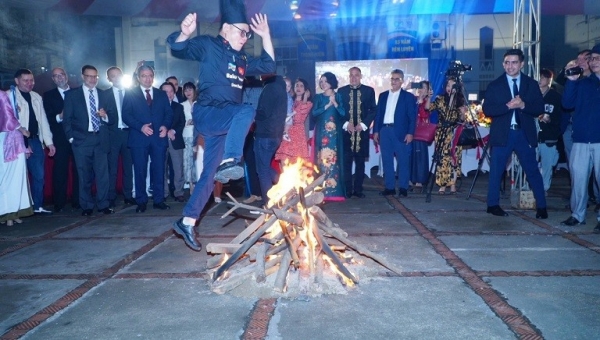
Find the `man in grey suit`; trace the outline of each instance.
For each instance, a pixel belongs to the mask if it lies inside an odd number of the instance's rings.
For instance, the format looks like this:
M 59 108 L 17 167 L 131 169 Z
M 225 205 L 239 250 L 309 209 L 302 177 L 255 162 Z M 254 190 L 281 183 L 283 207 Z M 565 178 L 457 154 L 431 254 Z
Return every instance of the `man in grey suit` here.
M 110 148 L 110 131 L 118 120 L 114 102 L 108 100 L 107 93 L 96 88 L 98 80 L 98 70 L 93 66 L 85 65 L 82 69 L 83 86 L 73 89 L 66 93 L 65 98 L 63 118 L 63 126 L 67 138 L 72 145 L 79 178 L 79 195 L 80 205 L 83 210 L 83 216 L 91 216 L 95 205 L 100 213 L 109 214 L 114 212 L 109 206 L 108 196 L 109 180 L 108 155 Z M 92 182 L 95 178 L 96 182 L 96 195 L 95 200 L 91 192 Z

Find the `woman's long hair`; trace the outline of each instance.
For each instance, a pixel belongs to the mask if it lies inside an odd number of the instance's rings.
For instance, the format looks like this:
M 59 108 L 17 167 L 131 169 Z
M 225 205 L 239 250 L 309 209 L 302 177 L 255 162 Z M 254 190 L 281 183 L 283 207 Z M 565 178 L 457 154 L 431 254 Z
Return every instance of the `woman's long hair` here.
M 292 91 L 294 89 L 295 83 L 300 82 L 304 85 L 305 89 L 305 91 L 309 91 L 309 96 L 307 99 L 307 101 L 311 101 L 312 100 L 313 92 L 309 87 L 309 85 L 307 81 L 305 79 L 301 78 L 297 78 L 294 83 L 292 87 Z M 296 95 L 294 91 L 293 99 L 296 100 L 297 95 Z
M 454 109 L 464 106 L 466 102 L 465 98 L 462 92 L 462 88 L 458 87 L 453 87 L 457 90 L 454 97 L 455 101 Z M 448 77 L 445 82 L 444 85 L 444 99 L 445 103 L 449 106 L 450 102 L 450 96 L 451 95 L 446 92 L 446 88 L 449 82 L 451 81 L 455 82 L 455 86 L 459 83 L 455 77 Z
M 191 82 L 186 82 L 183 86 L 183 91 L 185 96 L 185 90 L 188 89 L 192 89 L 194 92 L 194 94 L 192 102 L 195 102 L 197 99 L 198 94 L 196 88 L 196 86 Z M 186 99 L 187 101 L 187 98 Z

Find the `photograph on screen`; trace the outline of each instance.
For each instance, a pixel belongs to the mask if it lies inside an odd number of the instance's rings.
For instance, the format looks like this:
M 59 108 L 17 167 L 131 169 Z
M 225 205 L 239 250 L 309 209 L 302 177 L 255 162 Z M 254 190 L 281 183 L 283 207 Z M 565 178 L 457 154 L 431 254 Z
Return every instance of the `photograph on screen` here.
M 336 75 L 339 84 L 338 88 L 349 84 L 349 69 L 355 66 L 361 68 L 362 78 L 361 83 L 373 87 L 377 98 L 380 93 L 390 89 L 390 74 L 393 69 L 401 69 L 404 73 L 404 80 L 402 88 L 415 94 L 415 91 L 410 89 L 412 82 L 419 82 L 423 80 L 428 80 L 428 58 L 415 58 L 411 59 L 392 59 L 370 60 L 358 60 L 338 61 L 316 62 L 315 67 L 315 86 L 317 94 L 322 92 L 317 83 L 324 72 L 331 72 Z

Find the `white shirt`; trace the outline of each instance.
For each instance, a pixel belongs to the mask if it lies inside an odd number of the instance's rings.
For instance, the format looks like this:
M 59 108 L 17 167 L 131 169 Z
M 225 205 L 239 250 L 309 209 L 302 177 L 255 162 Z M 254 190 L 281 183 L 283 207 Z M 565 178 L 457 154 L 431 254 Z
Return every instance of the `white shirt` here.
M 187 123 L 191 118 L 192 120 L 192 110 L 193 104 L 190 104 L 189 100 L 185 100 L 182 104 L 184 110 L 185 120 L 185 125 L 182 133 L 182 137 L 187 138 L 185 137 L 193 138 L 194 126 Z
M 63 101 L 65 97 L 65 92 L 69 90 L 70 88 L 67 84 L 67 88 L 66 89 L 62 89 L 58 87 L 57 88 L 62 97 Z M 64 120 L 61 118 L 60 119 L 60 114 L 57 114 L 55 118 L 58 123 L 60 123 Z
M 397 103 L 401 90 L 394 92 L 393 93 L 390 89 L 386 104 L 386 109 L 383 121 L 383 124 L 393 124 L 394 122 L 394 116 Z
M 93 95 L 95 99 L 96 109 L 97 110 L 101 109 L 99 102 L 98 92 L 96 88 L 91 89 L 86 86 L 83 86 L 82 88 L 84 92 L 84 98 L 85 98 L 88 115 L 89 116 L 92 114 L 90 106 L 90 99 L 89 101 L 90 90 L 92 90 Z M 88 131 L 90 132 L 94 132 L 92 124 L 91 117 L 88 120 Z M 108 122 L 108 117 L 99 117 L 102 121 Z M 96 114 L 96 112 L 93 113 Z
M 145 99 L 146 95 L 146 90 L 149 90 L 150 95 L 153 100 L 153 89 L 152 87 L 147 89 L 142 86 L 140 86 L 141 89 Z
M 129 127 L 122 121 L 122 106 L 121 99 L 119 93 L 119 91 L 121 91 L 123 97 L 125 94 L 125 90 L 123 89 L 119 89 L 113 86 L 111 88 L 113 92 L 113 95 L 115 99 L 118 115 L 118 128 L 120 129 Z

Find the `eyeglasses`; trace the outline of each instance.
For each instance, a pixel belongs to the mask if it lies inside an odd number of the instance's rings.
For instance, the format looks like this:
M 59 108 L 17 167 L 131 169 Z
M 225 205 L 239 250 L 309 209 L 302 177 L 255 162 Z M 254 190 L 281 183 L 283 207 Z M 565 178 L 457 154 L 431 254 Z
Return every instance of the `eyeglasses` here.
M 594 56 L 590 58 L 589 61 L 600 61 L 600 56 Z
M 250 39 L 252 35 L 252 32 L 249 32 L 245 30 L 241 29 L 234 24 L 230 24 L 234 27 L 237 28 L 240 32 L 240 37 Z

